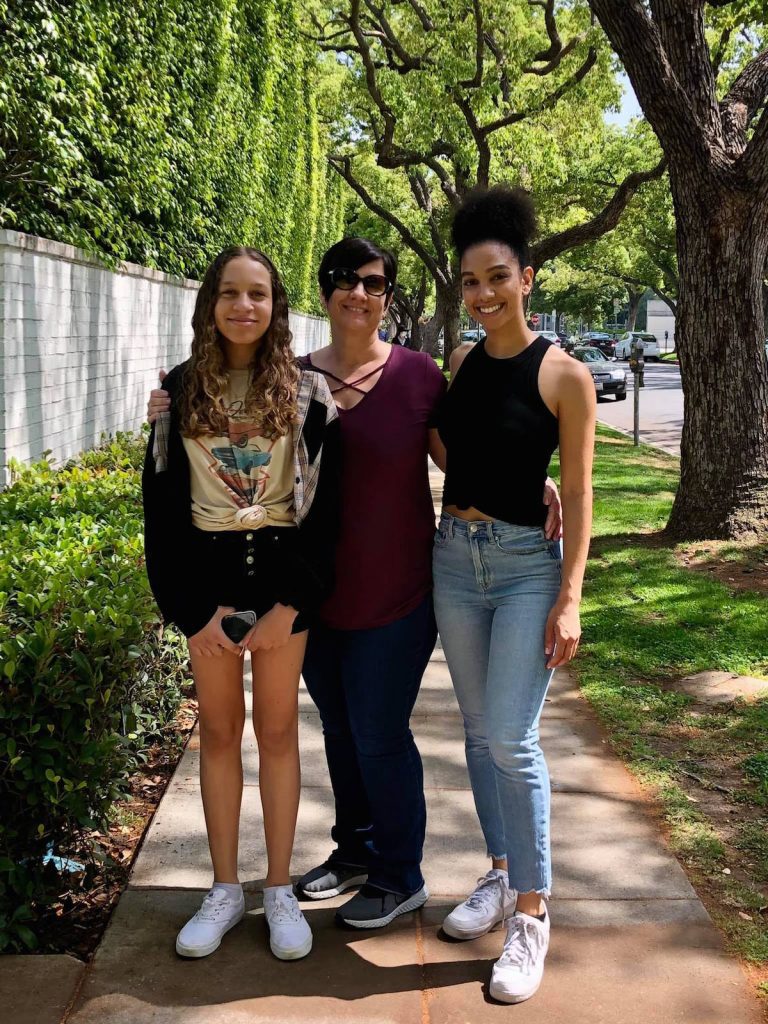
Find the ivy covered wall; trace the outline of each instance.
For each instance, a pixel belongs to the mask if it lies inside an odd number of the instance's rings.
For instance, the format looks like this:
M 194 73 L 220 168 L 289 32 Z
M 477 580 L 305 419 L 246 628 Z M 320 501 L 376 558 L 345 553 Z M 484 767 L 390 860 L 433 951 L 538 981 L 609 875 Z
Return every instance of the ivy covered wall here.
M 286 281 L 293 307 L 316 310 L 314 274 L 321 252 L 341 235 L 344 213 L 341 183 L 326 165 L 324 135 L 316 114 L 314 56 L 298 27 L 299 0 L 11 0 L 0 0 L 0 225 L 74 245 L 112 259 L 126 260 L 188 277 L 199 277 L 212 256 L 223 246 L 239 242 L 258 245 L 274 258 Z

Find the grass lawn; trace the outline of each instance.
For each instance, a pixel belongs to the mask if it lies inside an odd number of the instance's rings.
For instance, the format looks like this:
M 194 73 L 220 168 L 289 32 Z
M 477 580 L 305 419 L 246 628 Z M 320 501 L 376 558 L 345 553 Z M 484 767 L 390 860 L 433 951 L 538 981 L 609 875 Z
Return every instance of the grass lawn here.
M 723 570 L 714 576 L 695 565 L 698 545 L 673 545 L 662 534 L 677 483 L 679 460 L 646 447 L 634 449 L 629 438 L 599 427 L 595 467 L 595 525 L 583 605 L 583 644 L 575 666 L 584 692 L 605 724 L 615 748 L 660 800 L 667 820 L 669 840 L 732 948 L 752 966 L 756 982 L 768 996 L 768 696 L 753 703 L 703 706 L 674 687 L 681 677 L 710 669 L 766 678 L 768 688 L 768 588 L 753 590 L 758 577 L 741 578 L 738 565 L 745 563 L 744 573 L 753 573 L 752 561 L 768 558 L 766 546 L 724 545 L 719 552 L 706 551 Z

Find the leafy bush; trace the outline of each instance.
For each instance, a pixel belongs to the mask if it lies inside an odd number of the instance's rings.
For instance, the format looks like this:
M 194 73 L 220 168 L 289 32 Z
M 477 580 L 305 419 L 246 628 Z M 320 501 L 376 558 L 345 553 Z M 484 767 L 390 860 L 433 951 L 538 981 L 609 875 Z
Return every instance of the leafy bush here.
M 184 679 L 185 650 L 178 634 L 162 629 L 144 571 L 139 468 L 146 440 L 121 434 L 116 440 L 55 472 L 45 461 L 31 467 L 13 466 L 15 481 L 0 497 L 0 883 L 0 948 L 35 947 L 35 913 L 65 885 L 47 854 L 66 856 L 74 851 L 79 860 L 98 857 L 88 832 L 104 829 L 110 809 L 146 749 L 177 711 Z

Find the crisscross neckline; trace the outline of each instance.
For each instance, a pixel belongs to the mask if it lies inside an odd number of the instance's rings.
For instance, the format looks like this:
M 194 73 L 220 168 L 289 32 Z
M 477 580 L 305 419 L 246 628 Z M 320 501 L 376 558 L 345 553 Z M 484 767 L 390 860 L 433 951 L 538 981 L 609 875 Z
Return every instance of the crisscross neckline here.
M 381 382 L 381 378 L 373 384 L 371 388 L 367 390 L 358 386 L 377 374 L 383 376 L 392 358 L 393 348 L 382 363 L 355 380 L 348 382 L 334 373 L 315 364 L 310 353 L 306 356 L 309 367 L 323 374 L 323 376 L 337 382 L 340 386 L 332 387 L 329 382 L 330 395 L 334 396 L 346 390 L 351 390 L 360 395 L 359 400 L 347 408 L 337 404 L 337 408 L 340 413 L 348 413 L 356 409 L 365 401 L 366 397 L 374 392 Z
M 331 388 L 331 394 L 335 394 L 342 390 L 349 388 L 364 395 L 370 392 L 357 386 L 383 369 L 387 362 L 386 360 L 378 366 L 355 381 L 347 382 L 330 371 L 317 367 L 324 375 L 331 378 L 339 383 L 342 386 L 338 388 Z

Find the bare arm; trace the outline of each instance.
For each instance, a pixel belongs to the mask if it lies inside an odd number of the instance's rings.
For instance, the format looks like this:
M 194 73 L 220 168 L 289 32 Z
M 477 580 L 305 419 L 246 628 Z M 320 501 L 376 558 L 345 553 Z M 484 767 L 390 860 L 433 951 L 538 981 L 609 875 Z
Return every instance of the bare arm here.
M 474 347 L 474 343 L 470 342 L 466 342 L 461 344 L 454 349 L 449 358 L 449 368 L 452 382 L 465 358 Z
M 545 651 L 549 658 L 547 666 L 553 669 L 571 660 L 578 646 L 581 630 L 579 612 L 583 581 L 589 547 L 592 519 L 592 470 L 596 413 L 596 402 L 594 385 L 588 371 L 579 363 L 561 370 L 558 391 L 558 417 L 559 423 L 564 555 L 561 588 L 556 602 L 548 619 L 545 636 Z

